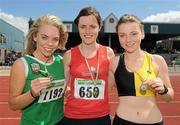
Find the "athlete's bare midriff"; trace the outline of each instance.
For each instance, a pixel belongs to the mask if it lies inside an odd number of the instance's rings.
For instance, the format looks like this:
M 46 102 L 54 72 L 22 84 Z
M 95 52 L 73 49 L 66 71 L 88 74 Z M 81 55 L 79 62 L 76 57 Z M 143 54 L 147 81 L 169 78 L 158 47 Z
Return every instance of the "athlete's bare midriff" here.
M 162 120 L 162 116 L 157 106 L 155 99 L 155 97 L 150 97 L 144 96 L 146 97 L 129 96 L 127 96 L 121 97 L 123 96 L 119 97 L 119 102 L 116 113 L 117 113 L 118 116 L 124 119 L 132 122 L 141 123 L 156 123 Z

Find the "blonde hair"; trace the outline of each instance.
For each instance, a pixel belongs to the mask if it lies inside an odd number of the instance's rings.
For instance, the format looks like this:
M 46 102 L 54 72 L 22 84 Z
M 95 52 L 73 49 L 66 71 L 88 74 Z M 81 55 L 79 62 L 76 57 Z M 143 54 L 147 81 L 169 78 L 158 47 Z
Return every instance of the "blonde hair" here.
M 35 21 L 34 22 L 30 28 L 28 33 L 26 37 L 27 45 L 27 47 L 24 53 L 25 54 L 32 54 L 36 49 L 36 43 L 33 39 L 33 37 L 37 34 L 40 27 L 41 26 L 45 24 L 51 25 L 57 27 L 59 30 L 60 37 L 59 44 L 59 49 L 64 49 L 65 47 L 65 45 L 67 41 L 68 36 L 68 32 L 66 27 L 62 22 L 57 16 L 51 15 L 48 14 L 48 15 L 43 16 L 39 18 Z

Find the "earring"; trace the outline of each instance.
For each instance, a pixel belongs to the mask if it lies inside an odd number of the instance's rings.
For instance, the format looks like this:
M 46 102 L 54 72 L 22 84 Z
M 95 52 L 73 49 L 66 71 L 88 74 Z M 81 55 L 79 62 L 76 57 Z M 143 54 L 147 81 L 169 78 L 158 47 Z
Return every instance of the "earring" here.
M 35 48 L 36 46 L 36 41 L 33 40 L 32 44 Z

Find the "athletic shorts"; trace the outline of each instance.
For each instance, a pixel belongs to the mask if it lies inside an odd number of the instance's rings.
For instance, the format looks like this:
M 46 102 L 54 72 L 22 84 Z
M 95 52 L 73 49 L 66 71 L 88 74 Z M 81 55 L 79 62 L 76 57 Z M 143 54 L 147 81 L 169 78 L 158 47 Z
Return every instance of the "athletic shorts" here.
M 61 120 L 57 123 L 54 125 L 64 125 L 62 124 L 63 120 L 64 119 Z
M 62 125 L 111 125 L 110 115 L 109 117 L 109 115 L 105 115 L 107 116 L 97 118 L 83 119 L 75 119 L 64 117 L 63 120 Z
M 121 118 L 116 115 L 114 119 L 113 120 L 113 125 L 164 125 L 163 122 L 163 121 L 156 123 L 149 124 L 145 123 L 135 123 Z

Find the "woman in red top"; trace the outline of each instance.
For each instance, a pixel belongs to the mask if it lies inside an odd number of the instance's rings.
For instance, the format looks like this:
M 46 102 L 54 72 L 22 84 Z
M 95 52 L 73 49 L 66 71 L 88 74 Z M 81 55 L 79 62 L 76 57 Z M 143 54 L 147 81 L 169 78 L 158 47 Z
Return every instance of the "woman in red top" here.
M 115 56 L 111 48 L 103 46 L 97 43 L 97 39 L 101 26 L 101 18 L 99 14 L 95 9 L 91 7 L 87 7 L 82 9 L 77 17 L 74 21 L 78 28 L 81 39 L 81 44 L 67 51 L 64 55 L 65 75 L 66 81 L 68 85 L 67 89 L 70 89 L 70 94 L 67 98 L 67 101 L 65 106 L 65 110 L 64 125 L 110 125 L 111 123 L 109 115 L 108 92 L 108 85 L 107 81 L 108 75 L 108 68 L 110 59 Z

